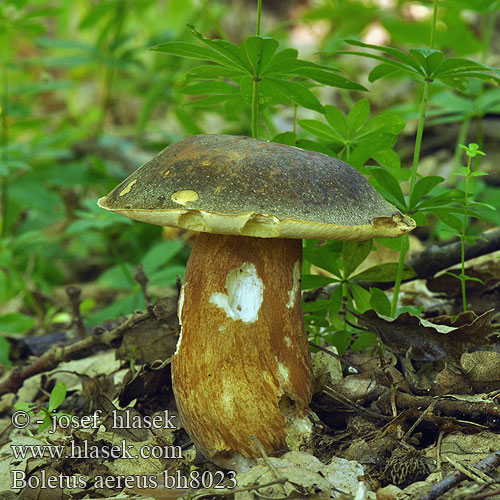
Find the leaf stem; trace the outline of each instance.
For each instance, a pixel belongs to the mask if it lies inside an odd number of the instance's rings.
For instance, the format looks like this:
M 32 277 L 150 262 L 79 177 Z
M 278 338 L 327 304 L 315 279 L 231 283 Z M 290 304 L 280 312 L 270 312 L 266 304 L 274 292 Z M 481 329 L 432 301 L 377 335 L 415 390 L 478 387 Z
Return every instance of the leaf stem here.
M 471 156 L 468 156 L 467 170 L 465 182 L 464 207 L 464 216 L 462 228 L 461 243 L 461 273 L 460 277 L 462 294 L 463 310 L 465 312 L 467 311 L 466 288 L 465 260 L 465 248 L 467 225 L 468 215 L 469 195 L 471 172 L 471 163 L 472 159 Z
M 251 128 L 252 138 L 258 138 L 258 87 L 259 79 L 256 77 L 254 77 L 253 80 L 252 98 L 251 121 Z
M 1 102 L 1 114 L 0 153 L 0 162 L 3 162 L 6 155 L 6 151 L 9 141 L 8 117 L 9 109 L 9 99 L 8 70 L 8 64 L 7 60 L 3 60 L 1 68 L 1 83 L 2 89 Z M 0 239 L 4 237 L 6 233 L 8 202 L 7 204 L 8 194 L 8 172 L 4 175 L 0 176 Z
M 411 201 L 417 178 L 423 135 L 427 107 L 429 98 L 430 88 L 432 80 L 426 79 L 424 83 L 420 108 L 414 151 L 413 161 L 410 182 L 409 199 Z M 409 248 L 409 235 L 402 236 L 400 253 L 396 278 L 394 286 L 394 291 L 391 306 L 391 316 L 395 317 L 397 309 L 399 294 L 405 262 L 406 254 Z M 429 44 L 432 49 L 434 45 L 437 17 L 438 0 L 434 0 L 433 5 L 433 14 Z
M 258 0 L 257 15 L 257 22 L 256 35 L 259 36 L 260 36 L 261 32 L 261 27 L 262 7 L 262 0 Z
M 427 107 L 431 82 L 432 81 L 425 81 L 422 95 L 415 143 L 413 160 L 410 184 L 410 199 L 413 192 L 416 181 L 418 170 L 418 164 L 419 164 L 423 135 Z
M 251 131 L 253 139 L 258 137 L 258 84 L 260 80 L 256 75 L 253 79 L 252 96 L 251 121 Z M 261 31 L 262 4 L 262 0 L 258 0 L 257 13 L 257 20 L 256 35 L 260 37 Z
M 407 252 L 409 248 L 409 236 L 410 235 L 406 234 L 400 237 L 401 243 L 400 253 L 399 258 L 396 278 L 394 286 L 393 296 L 391 306 L 391 317 L 395 317 L 397 311 L 397 307 L 400 289 L 405 262 Z
M 429 46 L 432 50 L 434 48 L 435 38 L 436 24 L 437 20 L 438 0 L 434 0 L 433 5 L 433 13 L 431 29 L 429 44 Z

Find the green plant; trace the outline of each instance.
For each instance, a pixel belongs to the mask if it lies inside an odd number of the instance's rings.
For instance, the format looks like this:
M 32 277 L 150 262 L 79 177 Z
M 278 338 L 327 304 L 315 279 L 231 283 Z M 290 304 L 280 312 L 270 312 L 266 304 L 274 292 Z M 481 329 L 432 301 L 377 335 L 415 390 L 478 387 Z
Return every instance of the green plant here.
M 266 110 L 283 103 L 298 105 L 311 110 L 323 112 L 323 106 L 308 86 L 308 80 L 333 87 L 355 90 L 366 90 L 362 86 L 340 75 L 338 71 L 330 67 L 299 59 L 297 50 L 289 48 L 278 51 L 280 42 L 271 37 L 254 36 L 246 38 L 239 45 L 223 40 L 206 38 L 189 24 L 186 29 L 195 37 L 202 42 L 204 46 L 185 42 L 168 42 L 155 46 L 152 50 L 177 56 L 211 62 L 191 69 L 188 74 L 185 85 L 179 89 L 181 93 L 194 96 L 207 96 L 191 101 L 191 105 L 204 107 L 223 104 L 227 107 L 246 108 L 251 112 L 251 135 L 259 138 L 258 117 L 260 112 L 264 113 L 267 125 L 270 130 L 274 128 Z
M 468 234 L 468 227 L 471 217 L 479 217 L 478 213 L 473 209 L 479 206 L 486 206 L 493 209 L 491 206 L 473 200 L 474 195 L 471 191 L 471 182 L 473 178 L 488 174 L 484 172 L 472 171 L 472 160 L 480 155 L 485 156 L 484 152 L 480 150 L 478 144 L 472 143 L 467 146 L 460 145 L 467 155 L 467 166 L 461 168 L 454 174 L 465 178 L 465 187 L 463 199 L 457 199 L 457 201 L 463 208 L 463 219 L 460 225 L 455 225 L 454 227 L 461 242 L 461 273 L 458 275 L 451 272 L 447 273 L 460 280 L 461 284 L 463 311 L 467 311 L 466 288 L 466 281 L 470 280 L 484 283 L 479 279 L 466 275 L 465 270 L 465 248 L 466 244 L 472 244 L 478 237 Z
M 16 402 L 13 407 L 17 410 L 26 411 L 30 416 L 41 422 L 38 426 L 38 433 L 42 432 L 45 428 L 52 426 L 53 419 L 57 420 L 61 416 L 66 414 L 60 412 L 56 412 L 57 409 L 62 403 L 66 397 L 67 388 L 63 382 L 57 382 L 54 386 L 50 394 L 47 408 L 37 406 L 29 403 L 21 402 Z
M 438 80 L 452 88 L 464 90 L 470 77 L 495 83 L 500 82 L 500 70 L 469 59 L 461 58 L 447 57 L 443 51 L 433 49 L 435 36 L 438 1 L 434 0 L 433 18 L 428 49 L 414 48 L 407 53 L 401 50 L 389 47 L 382 47 L 353 40 L 347 40 L 351 45 L 374 50 L 383 54 L 346 50 L 335 51 L 339 54 L 350 54 L 375 59 L 381 63 L 370 72 L 368 79 L 372 82 L 387 76 L 403 73 L 423 83 L 423 87 L 411 170 L 408 200 L 403 194 L 397 179 L 387 171 L 373 170 L 372 174 L 379 185 L 381 193 L 389 200 L 398 199 L 398 208 L 413 215 L 423 208 L 422 198 L 444 179 L 435 176 L 426 177 L 417 182 L 419 162 L 430 90 L 433 81 Z M 402 237 L 398 270 L 396 275 L 391 312 L 391 316 L 396 316 L 399 293 L 406 254 L 409 248 L 408 235 Z M 442 196 L 437 196 L 430 202 L 430 206 L 439 207 L 440 211 L 437 215 L 442 214 L 443 205 L 451 204 L 452 196 L 447 200 Z M 429 212 L 429 203 L 425 207 Z
M 389 282 L 393 281 L 398 264 L 394 263 L 379 264 L 360 271 L 356 271 L 372 250 L 372 240 L 358 242 L 330 242 L 321 246 L 309 241 L 305 243 L 304 253 L 305 267 L 302 279 L 302 289 L 307 290 L 327 286 L 332 287 L 332 293 L 328 299 L 318 300 L 303 303 L 303 308 L 307 327 L 314 337 L 327 337 L 329 345 L 335 345 L 340 352 L 344 352 L 351 343 L 352 330 L 346 322 L 346 317 L 353 319 L 346 310 L 342 316 L 338 315 L 345 303 L 349 308 L 362 312 L 373 307 L 383 314 L 387 314 L 390 308 L 386 295 L 378 288 L 372 287 L 368 290 L 362 286 L 362 282 Z M 359 348 L 371 343 L 374 338 L 370 336 L 366 344 L 366 336 L 361 336 L 353 346 Z M 310 268 L 311 264 L 325 271 L 324 275 L 310 274 Z M 403 272 L 404 279 L 412 278 L 415 274 L 412 269 L 406 266 Z

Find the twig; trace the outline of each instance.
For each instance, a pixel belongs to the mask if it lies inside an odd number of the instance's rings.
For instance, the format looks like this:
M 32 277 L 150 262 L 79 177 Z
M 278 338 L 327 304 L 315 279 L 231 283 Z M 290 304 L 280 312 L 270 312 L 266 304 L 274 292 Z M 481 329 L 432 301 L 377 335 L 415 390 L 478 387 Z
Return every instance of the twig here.
M 0 396 L 11 392 L 15 393 L 23 384 L 25 380 L 35 375 L 52 370 L 61 362 L 79 358 L 90 352 L 103 347 L 111 347 L 116 341 L 122 337 L 125 332 L 136 325 L 152 316 L 149 310 L 145 312 L 135 312 L 125 321 L 120 325 L 110 331 L 99 328 L 94 329 L 94 334 L 70 345 L 62 347 L 60 346 L 54 346 L 35 361 L 24 368 L 18 367 L 14 368 L 8 377 L 0 383 Z
M 467 476 L 463 473 L 459 471 L 455 471 L 447 476 L 441 481 L 435 484 L 427 494 L 420 497 L 420 500 L 434 500 L 436 499 L 464 480 Z M 491 471 L 500 465 L 500 449 L 476 463 L 474 467 L 482 472 L 487 472 Z
M 358 367 L 352 365 L 346 362 L 343 357 L 337 354 L 322 346 L 311 341 L 307 343 L 311 346 L 316 348 L 340 361 L 350 368 L 352 368 L 358 372 L 362 372 L 362 370 Z
M 441 481 L 443 479 L 444 475 L 442 469 L 441 453 L 442 441 L 444 436 L 444 432 L 440 431 L 438 438 L 436 449 L 436 471 L 440 472 Z
M 351 408 L 358 413 L 363 415 L 369 418 L 375 418 L 375 419 L 388 421 L 393 420 L 393 417 L 388 416 L 377 413 L 367 409 L 357 404 L 330 386 L 324 386 L 323 391 L 331 397 L 335 399 L 346 406 Z
M 203 497 L 208 496 L 222 496 L 231 495 L 242 492 L 252 491 L 271 486 L 278 484 L 285 484 L 289 479 L 282 477 L 276 480 L 260 485 L 252 485 L 235 489 L 224 489 L 227 491 L 215 490 L 209 490 L 201 491 L 195 494 L 191 498 L 191 500 L 196 500 Z
M 486 401 L 479 404 L 476 402 L 471 402 L 464 400 L 457 400 L 445 398 L 441 398 L 436 404 L 435 409 L 441 416 L 455 416 L 460 415 L 472 421 L 480 420 L 493 421 L 500 419 L 500 408 L 498 404 L 491 403 Z M 396 405 L 399 410 L 429 406 L 434 399 L 432 396 L 417 396 L 399 392 L 396 396 Z M 383 395 L 377 400 L 376 405 L 381 411 L 387 411 L 390 407 L 390 395 Z
M 423 419 L 427 414 L 431 412 L 439 400 L 435 399 L 421 414 L 410 428 L 405 434 L 402 439 L 402 441 L 407 441 L 408 439 Z
M 277 469 L 271 461 L 261 443 L 255 435 L 251 434 L 250 437 L 255 443 L 262 457 L 269 469 L 275 477 L 275 481 L 280 479 L 280 475 Z M 289 489 L 285 483 L 282 483 L 282 487 L 286 497 L 292 492 L 287 490 Z
M 460 462 L 451 458 L 451 457 L 446 456 L 446 460 L 456 469 L 463 474 L 472 481 L 477 483 L 484 484 L 488 482 L 481 477 L 477 474 L 470 470 L 464 465 Z M 488 479 L 491 481 L 491 478 Z
M 407 264 L 414 269 L 417 274 L 417 278 L 430 278 L 437 272 L 451 266 L 461 262 L 461 242 L 459 241 L 438 247 L 434 245 L 429 247 L 425 250 L 409 259 Z M 465 259 L 469 260 L 476 257 L 496 251 L 500 249 L 500 229 L 488 231 L 480 235 L 480 238 L 475 241 L 473 245 L 466 245 L 465 252 Z
M 151 298 L 147 290 L 148 278 L 145 272 L 144 272 L 142 264 L 138 266 L 136 271 L 134 275 L 135 280 L 141 287 L 142 292 L 145 299 L 146 305 L 148 308 L 151 304 Z
M 87 337 L 88 333 L 83 320 L 81 313 L 80 306 L 82 301 L 81 298 L 81 288 L 74 286 L 67 286 L 65 290 L 69 300 L 72 309 L 72 313 L 73 317 L 72 324 L 77 326 L 78 333 L 80 338 L 83 339 Z

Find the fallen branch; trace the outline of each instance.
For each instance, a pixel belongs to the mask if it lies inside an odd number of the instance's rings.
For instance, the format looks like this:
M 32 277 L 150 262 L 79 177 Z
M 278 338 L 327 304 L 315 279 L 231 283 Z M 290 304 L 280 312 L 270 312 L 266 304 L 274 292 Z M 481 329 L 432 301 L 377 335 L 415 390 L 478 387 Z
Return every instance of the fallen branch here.
M 442 416 L 450 416 L 468 419 L 469 421 L 474 422 L 479 420 L 488 421 L 498 421 L 500 418 L 500 407 L 497 403 L 485 401 L 484 402 L 470 401 L 441 397 L 435 405 L 433 411 Z M 417 407 L 418 408 L 427 407 L 436 400 L 431 396 L 418 396 L 399 392 L 396 396 L 396 403 L 398 411 Z M 376 405 L 382 412 L 390 412 L 390 395 L 387 394 L 379 398 Z
M 98 349 L 105 347 L 110 347 L 120 339 L 126 331 L 149 318 L 154 317 L 149 310 L 145 312 L 138 312 L 131 315 L 131 317 L 112 330 L 108 331 L 101 328 L 96 328 L 91 336 L 85 338 L 70 345 L 64 346 L 60 346 L 54 345 L 44 354 L 31 364 L 23 368 L 19 367 L 14 368 L 10 374 L 0 384 L 0 396 L 7 393 L 15 393 L 23 385 L 24 381 L 35 375 L 52 370 L 57 367 L 59 363 L 74 359 L 78 359 Z
M 420 500 L 432 500 L 436 499 L 467 478 L 467 475 L 460 471 L 456 470 L 434 485 L 428 493 L 420 497 Z M 500 465 L 500 450 L 499 450 L 489 455 L 472 466 L 473 468 L 485 473 L 490 472 Z
M 422 252 L 414 256 L 408 260 L 407 264 L 415 270 L 417 278 L 424 279 L 433 277 L 435 273 L 461 262 L 461 241 L 456 242 L 441 246 L 432 245 Z M 481 239 L 477 239 L 474 244 L 465 246 L 465 259 L 467 260 L 499 250 L 500 250 L 500 229 L 496 229 L 482 234 Z

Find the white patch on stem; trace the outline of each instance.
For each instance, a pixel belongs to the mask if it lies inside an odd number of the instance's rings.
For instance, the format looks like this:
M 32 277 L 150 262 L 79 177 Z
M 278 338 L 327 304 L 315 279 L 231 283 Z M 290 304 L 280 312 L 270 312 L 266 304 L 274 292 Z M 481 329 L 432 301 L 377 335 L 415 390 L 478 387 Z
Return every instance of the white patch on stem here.
M 228 317 L 236 321 L 240 320 L 246 323 L 252 323 L 258 320 L 258 314 L 263 301 L 263 295 L 264 285 L 262 280 L 258 275 L 254 264 L 245 262 L 228 273 L 225 286 L 227 293 L 214 292 L 210 298 L 210 302 L 224 311 Z
M 293 280 L 292 289 L 288 292 L 289 298 L 288 302 L 286 305 L 287 308 L 293 308 L 295 304 L 295 300 L 299 289 L 301 274 L 300 261 L 297 260 L 294 264 L 293 273 Z
M 178 319 L 180 328 L 179 329 L 179 337 L 176 345 L 176 349 L 174 353 L 174 356 L 178 354 L 182 339 L 182 318 L 181 318 L 184 301 L 184 295 L 185 287 L 187 286 L 187 282 L 185 282 L 182 286 L 180 291 L 178 303 Z

